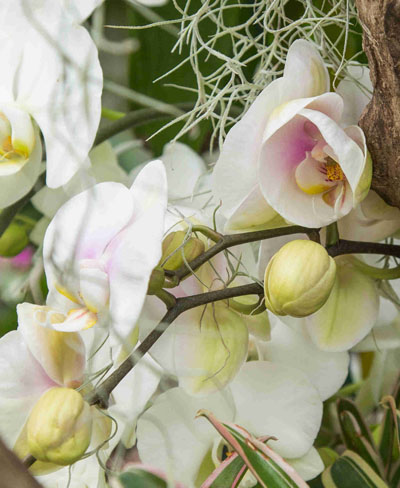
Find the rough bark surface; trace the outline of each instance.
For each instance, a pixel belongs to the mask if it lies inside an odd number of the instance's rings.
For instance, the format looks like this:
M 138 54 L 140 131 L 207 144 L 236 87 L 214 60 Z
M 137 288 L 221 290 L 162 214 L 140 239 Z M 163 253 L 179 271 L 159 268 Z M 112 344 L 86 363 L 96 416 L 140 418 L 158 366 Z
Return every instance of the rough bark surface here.
M 363 27 L 363 44 L 369 63 L 374 90 L 372 100 L 362 115 L 359 124 L 366 134 L 369 149 L 374 165 L 372 187 L 387 203 L 400 208 L 400 0 L 356 0 L 360 20 Z

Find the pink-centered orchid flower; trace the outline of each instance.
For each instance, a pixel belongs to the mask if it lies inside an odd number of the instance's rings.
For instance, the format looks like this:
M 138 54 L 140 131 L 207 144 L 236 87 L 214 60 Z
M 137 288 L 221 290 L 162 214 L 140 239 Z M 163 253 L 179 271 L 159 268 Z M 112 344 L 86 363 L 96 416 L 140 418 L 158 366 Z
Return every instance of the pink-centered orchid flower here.
M 309 227 L 320 227 L 332 223 L 350 212 L 367 194 L 371 178 L 371 164 L 362 130 L 356 126 L 343 127 L 341 121 L 343 110 L 343 101 L 340 95 L 329 92 L 329 75 L 319 54 L 309 42 L 298 40 L 292 44 L 288 52 L 283 76 L 268 85 L 256 99 L 242 119 L 229 132 L 214 171 L 214 193 L 222 202 L 222 210 L 228 219 L 227 230 L 235 231 L 247 228 L 265 228 L 281 226 L 288 222 Z
M 167 190 L 165 170 L 161 161 L 154 161 L 144 167 L 130 189 L 121 183 L 111 182 L 101 183 L 73 197 L 60 208 L 46 231 L 43 248 L 45 270 L 49 288 L 48 304 L 68 313 L 68 320 L 61 324 L 48 324 L 55 329 L 70 331 L 88 328 L 99 322 L 111 322 L 111 330 L 119 337 L 126 338 L 133 330 L 144 302 L 151 273 L 161 257 L 161 245 L 164 227 L 164 217 L 167 201 Z

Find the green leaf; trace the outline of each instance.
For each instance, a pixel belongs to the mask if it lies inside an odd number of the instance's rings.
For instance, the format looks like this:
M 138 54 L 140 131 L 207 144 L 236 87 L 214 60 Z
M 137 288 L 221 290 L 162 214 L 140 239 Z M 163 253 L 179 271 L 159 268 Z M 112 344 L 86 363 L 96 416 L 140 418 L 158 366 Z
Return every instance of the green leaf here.
M 122 473 L 118 477 L 121 487 L 126 488 L 168 488 L 167 482 L 163 479 L 150 472 L 140 469 L 131 469 L 130 470 Z
M 374 448 L 362 434 L 360 426 L 352 413 L 347 410 L 345 410 L 339 413 L 339 420 L 345 444 L 347 448 L 359 454 L 374 470 L 378 474 L 382 476 L 384 472 L 382 460 Z
M 244 462 L 241 457 L 239 457 L 237 453 L 234 453 L 220 464 L 200 487 L 203 488 L 235 488 L 241 480 L 247 469 Z
M 393 447 L 396 445 L 399 449 L 399 442 L 400 432 L 399 428 L 400 422 L 398 408 L 400 404 L 400 384 L 397 384 L 393 396 L 387 396 L 382 399 L 381 403 L 390 407 L 386 410 L 382 424 L 383 428 L 379 446 L 379 451 L 385 465 L 387 474 L 389 473 L 393 455 Z
M 204 410 L 200 410 L 197 415 L 206 417 L 237 454 L 239 455 L 255 477 L 262 488 L 307 488 L 308 486 L 287 462 L 264 443 L 272 438 L 258 439 L 254 437 L 244 429 L 232 423 L 222 423 L 217 420 L 212 413 Z
M 399 460 L 395 466 L 394 465 L 393 471 L 390 478 L 390 487 L 393 488 L 398 488 L 400 485 L 400 462 Z
M 368 443 L 372 446 L 374 446 L 374 443 L 371 432 L 364 419 L 361 413 L 357 407 L 354 402 L 346 398 L 340 398 L 337 402 L 337 408 L 339 419 L 340 419 L 342 413 L 346 411 L 351 413 L 356 423 L 361 436 L 365 438 Z
M 362 458 L 357 454 L 351 451 L 345 451 L 343 455 L 329 468 L 323 473 L 322 478 L 323 486 L 326 488 L 388 488 L 388 486 Z

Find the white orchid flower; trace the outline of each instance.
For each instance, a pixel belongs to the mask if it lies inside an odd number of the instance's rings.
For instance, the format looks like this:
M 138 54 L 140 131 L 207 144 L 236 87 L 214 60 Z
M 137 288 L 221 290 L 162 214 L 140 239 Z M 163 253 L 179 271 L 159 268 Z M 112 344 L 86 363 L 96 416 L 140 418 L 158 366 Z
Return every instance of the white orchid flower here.
M 310 43 L 299 39 L 293 43 L 288 52 L 283 76 L 268 85 L 253 103 L 242 119 L 229 132 L 214 171 L 214 193 L 223 202 L 222 210 L 228 219 L 227 230 L 236 231 L 248 228 L 269 228 L 281 226 L 288 222 L 309 227 L 321 227 L 333 222 L 350 212 L 353 207 L 367 195 L 371 178 L 371 164 L 362 130 L 355 125 L 342 129 L 343 101 L 339 94 L 329 93 L 329 75 L 320 56 Z
M 45 393 L 54 387 L 89 388 L 88 377 L 94 372 L 86 361 L 84 340 L 78 332 L 58 332 L 42 325 L 48 321 L 55 323 L 67 320 L 67 316 L 48 307 L 24 303 L 17 307 L 19 325 L 17 330 L 8 333 L 0 339 L 0 362 L 1 366 L 0 383 L 0 434 L 7 444 L 23 457 L 27 454 L 25 425 L 34 406 Z M 119 435 L 113 438 L 112 442 L 104 445 L 98 453 L 104 463 L 125 430 L 131 431 L 136 419 L 157 387 L 159 380 L 159 372 L 149 358 L 144 358 L 138 367 L 124 378 L 112 394 L 120 401 L 108 409 L 108 414 L 118 421 Z M 45 487 L 63 488 L 71 475 L 71 487 L 78 488 L 103 486 L 104 473 L 95 455 L 77 462 L 71 467 L 71 474 L 68 467 L 36 461 L 31 469 Z M 99 447 L 107 438 L 111 437 L 111 420 L 92 407 L 93 424 L 91 441 L 88 452 Z M 98 353 L 98 365 L 102 369 L 110 362 L 110 349 L 106 343 Z M 135 397 L 135 405 L 131 398 Z
M 161 161 L 155 161 L 145 166 L 130 189 L 119 183 L 107 182 L 98 184 L 74 197 L 61 207 L 47 229 L 43 245 L 44 265 L 50 292 L 47 303 L 68 312 L 70 321 L 64 324 L 50 326 L 59 330 L 80 330 L 91 327 L 98 322 L 111 322 L 111 331 L 119 338 L 127 338 L 134 328 L 144 302 L 151 273 L 161 257 L 161 247 L 167 198 L 167 191 L 165 171 Z
M 268 435 L 274 435 L 279 440 L 270 442 L 269 446 L 289 462 L 297 462 L 296 468 L 301 476 L 312 478 L 324 469 L 322 462 L 312 446 L 319 429 L 322 415 L 322 404 L 319 394 L 302 372 L 282 364 L 275 364 L 264 361 L 253 361 L 245 364 L 228 388 L 202 398 L 189 396 L 182 388 L 174 388 L 160 395 L 149 409 L 139 418 L 137 431 L 139 455 L 145 464 L 156 466 L 189 488 L 199 485 L 220 462 L 224 444 L 218 434 L 206 420 L 201 418 L 194 419 L 199 409 L 208 409 L 221 421 L 233 422 L 243 427 L 257 437 Z
M 31 9 L 31 2 L 17 0 L 11 4 L 7 2 L 0 3 L 0 18 L 3 27 L 0 36 L 0 53 L 7 69 L 2 70 L 0 77 L 0 208 L 6 207 L 19 199 L 32 188 L 40 171 L 42 154 L 39 129 L 43 135 L 46 149 L 47 171 L 47 185 L 53 188 L 66 183 L 84 163 L 94 140 L 100 118 L 102 83 L 102 73 L 95 45 L 85 29 L 72 21 L 58 3 L 50 0 L 42 0 Z

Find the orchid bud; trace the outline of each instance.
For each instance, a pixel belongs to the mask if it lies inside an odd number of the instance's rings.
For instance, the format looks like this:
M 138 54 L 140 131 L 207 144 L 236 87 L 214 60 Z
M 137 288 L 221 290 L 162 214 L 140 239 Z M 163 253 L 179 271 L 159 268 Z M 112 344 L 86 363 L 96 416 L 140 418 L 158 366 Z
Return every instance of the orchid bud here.
M 87 449 L 90 443 L 92 430 L 92 418 L 91 409 L 88 403 L 84 401 L 82 395 L 75 390 L 69 388 L 55 387 L 45 392 L 34 406 L 27 423 L 27 439 L 30 454 L 40 461 L 54 463 L 60 465 L 69 465 L 80 459 Z
M 334 284 L 336 273 L 336 263 L 328 254 L 324 247 L 319 244 L 309 240 L 294 240 L 284 245 L 271 259 L 266 269 L 264 281 L 265 305 L 270 311 L 277 315 L 290 315 L 296 317 L 305 317 L 319 310 L 329 297 Z
M 154 268 L 150 277 L 147 293 L 149 295 L 154 295 L 158 293 L 163 287 L 165 282 L 165 274 L 163 269 L 159 266 L 155 267 L 157 268 Z
M 24 226 L 13 222 L 8 227 L 3 234 L 0 239 L 0 256 L 7 257 L 13 257 L 20 253 L 24 248 L 28 245 L 29 241 L 26 230 Z
M 187 231 L 177 231 L 171 233 L 166 236 L 162 244 L 162 254 L 161 263 L 165 263 L 163 265 L 164 269 L 172 271 L 177 269 L 184 265 L 184 260 L 182 255 L 182 251 L 187 262 L 191 261 L 204 252 L 205 248 L 204 242 L 199 239 L 191 237 L 185 242 L 185 239 L 187 235 Z

